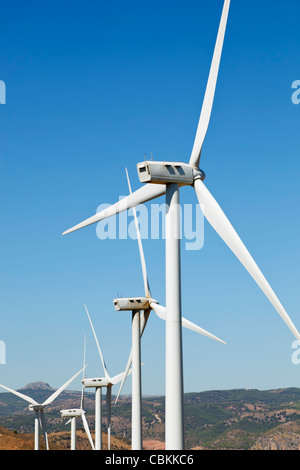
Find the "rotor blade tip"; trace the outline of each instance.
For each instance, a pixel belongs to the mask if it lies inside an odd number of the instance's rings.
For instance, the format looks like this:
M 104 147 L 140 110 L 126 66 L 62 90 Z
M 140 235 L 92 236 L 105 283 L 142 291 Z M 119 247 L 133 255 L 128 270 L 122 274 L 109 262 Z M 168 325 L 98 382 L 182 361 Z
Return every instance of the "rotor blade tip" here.
M 72 232 L 73 231 L 72 227 L 71 229 L 69 229 L 63 232 L 62 235 L 63 236 L 64 236 Z

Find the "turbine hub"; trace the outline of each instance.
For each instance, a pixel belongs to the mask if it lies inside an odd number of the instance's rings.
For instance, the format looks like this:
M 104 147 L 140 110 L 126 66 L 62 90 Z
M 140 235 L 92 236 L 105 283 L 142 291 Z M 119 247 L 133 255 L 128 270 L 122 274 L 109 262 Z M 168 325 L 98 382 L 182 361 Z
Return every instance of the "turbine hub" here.
M 206 175 L 204 171 L 199 168 L 195 168 L 193 169 L 194 181 L 198 179 L 201 179 L 199 180 L 204 181 L 206 177 Z

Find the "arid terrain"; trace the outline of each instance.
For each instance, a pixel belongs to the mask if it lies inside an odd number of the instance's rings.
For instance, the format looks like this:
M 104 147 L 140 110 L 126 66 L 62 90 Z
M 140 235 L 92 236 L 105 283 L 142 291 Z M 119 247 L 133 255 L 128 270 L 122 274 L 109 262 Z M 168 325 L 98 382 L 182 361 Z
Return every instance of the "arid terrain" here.
M 195 393 L 185 395 L 185 440 L 187 449 L 285 450 L 300 449 L 300 389 L 292 388 L 266 391 L 252 390 L 236 390 Z M 0 393 L 0 449 L 31 449 L 33 445 L 33 415 L 24 401 L 8 393 Z M 70 430 L 61 417 L 59 411 L 67 408 L 78 407 L 80 400 L 80 392 L 68 391 L 62 394 L 45 412 L 50 445 L 51 449 L 70 449 Z M 164 446 L 164 397 L 143 397 L 143 426 L 144 448 L 151 450 L 162 450 Z M 125 396 L 120 399 L 117 405 L 113 405 L 112 422 L 112 449 L 130 449 L 131 427 L 131 398 Z M 22 391 L 38 401 L 44 400 L 54 391 L 48 384 L 36 383 L 23 387 Z M 94 393 L 85 393 L 85 407 L 89 424 L 93 435 L 94 425 Z M 90 449 L 90 445 L 82 429 L 81 420 L 77 424 L 77 449 Z M 107 449 L 106 403 L 103 398 L 103 447 Z
M 0 427 L 0 450 L 33 450 L 34 435 L 30 433 L 25 433 L 19 434 Z M 49 433 L 49 442 L 50 450 L 70 450 L 70 432 L 64 431 L 66 432 Z M 91 450 L 91 447 L 87 438 L 83 430 L 78 430 L 76 434 L 76 448 L 79 450 Z M 111 442 L 111 450 L 126 450 L 130 449 L 130 444 L 118 438 L 112 437 Z M 107 435 L 103 434 L 102 438 L 103 440 L 103 449 L 107 449 Z M 41 450 L 45 450 L 43 439 L 40 436 L 40 446 Z M 91 434 L 94 440 L 94 433 Z

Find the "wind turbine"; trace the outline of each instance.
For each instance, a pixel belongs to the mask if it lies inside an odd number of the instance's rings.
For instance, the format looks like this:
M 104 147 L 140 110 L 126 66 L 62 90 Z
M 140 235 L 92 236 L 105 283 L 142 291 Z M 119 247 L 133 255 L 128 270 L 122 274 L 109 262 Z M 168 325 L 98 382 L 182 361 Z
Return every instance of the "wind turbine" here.
M 272 304 L 296 338 L 300 339 L 299 333 L 282 305 L 237 233 L 219 205 L 204 184 L 205 174 L 199 167 L 201 154 L 211 115 L 223 45 L 230 4 L 230 0 L 225 0 L 207 85 L 195 139 L 189 163 L 145 161 L 137 165 L 139 180 L 145 185 L 132 194 L 67 231 L 63 234 L 69 233 L 156 198 L 165 194 L 167 206 L 166 219 L 166 306 L 167 310 L 166 333 L 166 450 L 182 450 L 184 446 L 183 419 L 183 384 L 182 361 L 181 315 L 180 251 L 180 221 L 179 188 L 185 186 L 193 187 L 204 215 L 207 220 L 239 260 Z
M 158 302 L 152 298 L 148 278 L 146 264 L 142 242 L 136 211 L 134 206 L 133 211 L 135 226 L 139 248 L 139 252 L 142 269 L 145 297 L 135 297 L 114 299 L 114 306 L 117 311 L 132 311 L 132 349 L 127 364 L 124 375 L 116 400 L 117 401 L 122 389 L 132 362 L 132 450 L 142 450 L 142 399 L 141 376 L 141 339 L 152 309 L 160 319 L 166 320 L 166 308 L 158 304 Z M 182 326 L 222 343 L 227 344 L 215 336 L 182 317 Z M 127 168 L 126 173 L 129 191 L 132 194 L 131 186 Z
M 108 450 L 110 450 L 111 444 L 111 402 L 112 386 L 122 381 L 125 371 L 113 377 L 109 375 L 103 356 L 97 336 L 90 316 L 87 308 L 85 304 L 85 309 L 90 323 L 97 347 L 104 372 L 105 377 L 85 378 L 82 381 L 84 388 L 95 388 L 95 450 L 102 450 L 102 387 L 107 389 L 106 397 L 107 411 L 108 444 Z
M 94 449 L 94 444 L 91 435 L 86 417 L 86 412 L 84 409 L 84 388 L 82 384 L 81 402 L 79 409 L 75 409 L 61 410 L 60 412 L 62 418 L 70 418 L 65 425 L 71 423 L 71 450 L 76 450 L 76 424 L 77 418 L 81 418 L 83 423 L 84 429 L 86 433 L 93 451 Z M 86 341 L 84 343 L 84 357 L 83 380 L 84 378 L 84 374 L 86 365 L 85 363 Z
M 26 396 L 26 395 L 0 384 L 0 387 L 15 395 L 29 403 L 29 410 L 35 412 L 34 441 L 34 449 L 39 451 L 39 424 L 41 428 L 45 442 L 46 450 L 49 450 L 48 436 L 47 434 L 44 413 L 44 409 L 46 406 L 51 404 L 84 369 L 82 369 L 57 390 L 46 400 L 41 404 L 40 404 L 30 397 Z

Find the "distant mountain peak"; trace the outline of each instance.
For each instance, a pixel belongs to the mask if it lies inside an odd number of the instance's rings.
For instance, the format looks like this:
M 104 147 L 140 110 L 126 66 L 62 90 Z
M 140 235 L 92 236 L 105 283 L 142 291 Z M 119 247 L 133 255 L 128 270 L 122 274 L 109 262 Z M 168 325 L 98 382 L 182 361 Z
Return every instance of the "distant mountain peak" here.
M 29 383 L 25 386 L 20 389 L 22 390 L 28 389 L 35 390 L 53 390 L 51 386 L 47 383 L 40 381 L 36 382 Z

